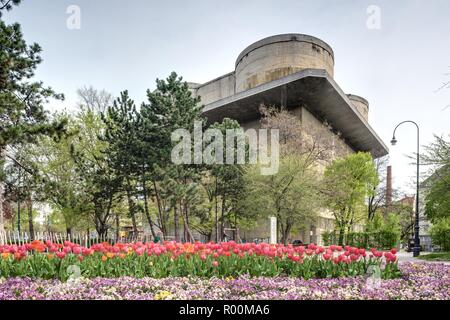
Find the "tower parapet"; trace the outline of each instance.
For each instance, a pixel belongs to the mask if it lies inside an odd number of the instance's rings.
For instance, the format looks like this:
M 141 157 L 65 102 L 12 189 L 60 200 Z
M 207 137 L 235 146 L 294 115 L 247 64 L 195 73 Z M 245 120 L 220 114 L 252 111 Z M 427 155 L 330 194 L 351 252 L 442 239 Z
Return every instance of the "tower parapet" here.
M 302 34 L 282 34 L 265 38 L 252 44 L 242 51 L 238 57 L 235 64 L 236 88 L 236 93 L 250 89 L 264 83 L 270 82 L 305 69 L 324 69 L 332 78 L 334 74 L 334 54 L 332 48 L 325 42 L 315 37 Z

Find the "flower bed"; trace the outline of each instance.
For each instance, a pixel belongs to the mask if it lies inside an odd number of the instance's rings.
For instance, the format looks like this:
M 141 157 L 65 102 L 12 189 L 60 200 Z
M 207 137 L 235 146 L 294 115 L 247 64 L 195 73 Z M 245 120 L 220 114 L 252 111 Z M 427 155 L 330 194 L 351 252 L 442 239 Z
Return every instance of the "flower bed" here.
M 385 279 L 398 277 L 396 250 L 381 252 L 373 248 L 370 252 L 353 247 L 331 246 L 327 248 L 314 245 L 295 247 L 291 246 L 247 243 L 242 245 L 234 242 L 219 243 L 185 243 L 167 242 L 163 244 L 155 243 L 136 243 L 111 245 L 107 243 L 97 244 L 87 248 L 68 242 L 57 244 L 50 242 L 34 241 L 28 244 L 0 246 L 0 277 L 25 277 L 67 280 L 70 275 L 79 272 L 85 278 L 102 277 L 110 278 L 128 276 L 139 278 L 146 277 L 156 278 L 194 276 L 206 278 L 231 276 L 236 277 L 242 275 L 275 277 L 280 276 L 290 276 L 308 279 L 312 278 L 343 277 L 365 275 L 370 267 L 379 268 L 380 276 Z
M 125 277 L 109 279 L 105 278 L 97 278 L 89 279 L 81 278 L 64 282 L 54 279 L 49 280 L 41 279 L 20 278 L 0 279 L 0 299 L 65 299 L 69 300 L 88 299 L 207 299 L 215 300 L 232 299 L 299 299 L 303 300 L 312 299 L 394 299 L 398 300 L 417 299 L 435 299 L 450 300 L 450 265 L 422 263 L 416 264 L 407 263 L 399 265 L 403 276 L 398 279 L 382 280 L 378 283 L 373 283 L 363 276 L 347 278 L 323 279 L 313 279 L 307 280 L 289 277 L 257 277 L 241 276 L 237 278 L 179 278 L 169 277 L 161 279 L 156 279 L 147 277 L 140 279 Z

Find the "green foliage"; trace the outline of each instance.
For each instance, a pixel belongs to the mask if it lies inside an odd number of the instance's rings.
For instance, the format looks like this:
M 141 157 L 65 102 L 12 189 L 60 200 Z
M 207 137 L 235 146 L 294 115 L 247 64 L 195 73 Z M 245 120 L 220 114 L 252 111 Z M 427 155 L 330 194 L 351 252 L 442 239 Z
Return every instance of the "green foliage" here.
M 64 121 L 56 121 L 50 122 L 43 106 L 50 98 L 63 99 L 63 95 L 55 93 L 50 87 L 44 87 L 42 82 L 31 82 L 32 78 L 38 65 L 42 60 L 40 56 L 41 49 L 38 44 L 27 45 L 25 41 L 19 24 L 7 25 L 0 19 L 0 63 L 1 67 L 0 72 L 0 114 L 2 121 L 2 127 L 0 131 L 0 150 L 9 145 L 14 145 L 27 142 L 33 142 L 40 134 L 50 135 L 64 131 Z
M 391 232 L 400 235 L 401 229 L 400 223 L 400 219 L 398 215 L 393 213 L 390 213 L 385 216 L 379 213 L 374 216 L 373 220 L 368 222 L 366 225 L 366 230 L 369 232 L 377 232 L 382 231 Z
M 113 213 L 112 209 L 118 200 L 118 191 L 120 187 L 120 177 L 118 177 L 113 169 L 105 151 L 108 147 L 108 143 L 99 139 L 99 133 L 103 131 L 105 127 L 100 115 L 89 110 L 79 112 L 77 119 L 78 133 L 76 143 L 71 144 L 70 149 L 70 153 L 74 161 L 76 174 L 79 179 L 78 183 L 86 196 L 87 213 L 92 216 L 95 227 L 99 235 L 106 235 L 111 226 L 111 220 L 113 217 Z
M 276 216 L 280 229 L 282 238 L 282 242 L 287 242 L 290 232 L 294 226 L 300 229 L 317 218 L 317 214 L 320 204 L 320 200 L 318 190 L 318 181 L 316 173 L 312 168 L 308 166 L 305 158 L 294 154 L 283 156 L 280 160 L 279 169 L 278 173 L 271 175 L 261 175 L 259 166 L 255 166 L 249 169 L 246 176 L 246 183 L 248 187 L 249 196 L 245 199 L 247 210 L 260 217 Z
M 435 136 L 434 141 L 427 146 L 425 146 L 425 151 L 421 156 L 422 165 L 430 167 L 429 177 L 422 183 L 422 187 L 425 192 L 425 213 L 430 221 L 434 222 L 450 216 L 450 141 L 448 141 L 443 137 Z
M 450 218 L 446 217 L 448 218 L 444 218 L 437 221 L 431 226 L 430 231 L 430 235 L 432 239 L 433 244 L 437 246 L 439 246 L 442 251 L 450 251 Z
M 209 173 L 208 177 L 204 181 L 203 185 L 206 189 L 210 204 L 209 208 L 215 210 L 215 224 L 221 223 L 221 229 L 216 224 L 215 228 L 222 230 L 226 220 L 234 224 L 248 218 L 248 211 L 242 209 L 242 200 L 246 197 L 244 174 L 245 168 L 245 164 L 237 164 L 238 148 L 238 140 L 241 138 L 245 139 L 243 131 L 242 136 L 234 138 L 232 146 L 227 145 L 226 136 L 228 130 L 238 130 L 242 128 L 237 121 L 226 118 L 220 123 L 215 123 L 208 128 L 211 129 L 217 129 L 222 133 L 223 139 L 220 144 L 227 150 L 223 155 L 223 164 L 215 164 L 205 166 Z M 226 164 L 227 152 L 233 152 L 234 163 Z M 249 146 L 244 146 L 244 158 L 246 155 Z M 219 241 L 222 237 L 224 232 L 218 232 Z M 212 218 L 211 209 L 208 214 Z
M 0 261 L 0 277 L 25 277 L 66 280 L 70 277 L 72 266 L 78 266 L 82 276 L 86 278 L 93 278 L 97 277 L 112 278 L 128 276 L 137 278 L 148 277 L 154 278 L 181 277 L 221 278 L 248 275 L 252 277 L 267 277 L 288 276 L 305 279 L 322 278 L 352 277 L 365 275 L 370 267 L 379 267 L 381 279 L 389 279 L 398 278 L 400 273 L 396 262 L 389 262 L 384 265 L 385 259 L 372 257 L 365 259 L 357 256 L 357 260 L 353 261 L 335 263 L 331 258 L 326 259 L 321 255 L 294 255 L 285 253 L 272 257 L 265 253 L 243 253 L 237 254 L 227 250 L 227 254 L 213 256 L 214 250 L 209 254 L 194 252 L 173 254 L 169 251 L 157 254 L 137 253 L 132 251 L 127 254 L 122 252 L 117 255 L 110 252 L 94 252 L 79 259 L 80 255 L 70 253 L 61 258 L 57 258 L 56 254 L 42 253 L 32 253 L 18 260 L 10 253 L 2 254 Z
M 425 212 L 428 218 L 433 222 L 450 217 L 450 165 L 439 168 L 435 173 L 429 180 L 430 188 L 426 193 L 425 201 L 426 203 L 425 208 Z
M 88 195 L 80 184 L 81 178 L 78 173 L 77 168 L 71 153 L 71 146 L 75 144 L 83 144 L 80 135 L 84 134 L 81 118 L 74 118 L 65 113 L 55 113 L 54 119 L 68 119 L 67 128 L 67 134 L 59 139 L 54 139 L 50 137 L 42 137 L 38 139 L 37 144 L 28 146 L 26 150 L 27 163 L 35 168 L 35 177 L 38 182 L 34 189 L 36 200 L 48 202 L 53 210 L 53 214 L 61 216 L 66 230 L 70 230 L 86 222 L 90 208 L 88 201 Z M 87 143 L 82 148 L 88 148 Z
M 324 175 L 324 185 L 323 190 L 327 207 L 333 212 L 335 219 L 336 227 L 340 234 L 340 242 L 344 241 L 345 232 L 351 232 L 351 227 L 357 222 L 362 220 L 361 213 L 365 210 L 361 210 L 365 205 L 365 198 L 372 193 L 378 183 L 378 178 L 376 169 L 369 153 L 358 152 L 341 159 L 334 160 L 331 165 L 326 168 Z
M 14 5 L 16 6 L 20 4 L 21 2 L 21 0 L 0 0 L 0 18 L 2 17 L 3 11 L 8 11 L 12 10 L 12 9 Z
M 450 252 L 439 252 L 437 253 L 421 254 L 419 257 L 419 259 L 429 261 L 450 261 Z
M 112 106 L 108 106 L 107 111 L 101 114 L 101 117 L 106 126 L 104 135 L 99 138 L 107 143 L 107 148 L 103 151 L 107 156 L 107 160 L 111 169 L 117 178 L 117 182 L 120 187 L 120 191 L 125 191 L 128 203 L 128 214 L 132 221 L 134 232 L 137 233 L 137 225 L 136 216 L 138 212 L 138 207 L 135 199 L 137 194 L 136 189 L 136 181 L 140 174 L 138 158 L 138 154 L 142 151 L 137 149 L 137 141 L 139 129 L 138 115 L 135 106 L 134 101 L 129 98 L 127 91 L 124 91 L 119 98 L 114 101 Z
M 198 194 L 197 190 L 200 184 L 200 172 L 203 168 L 189 165 L 174 165 L 171 160 L 171 151 L 176 142 L 172 142 L 171 135 L 175 130 L 181 128 L 193 131 L 195 121 L 203 121 L 201 114 L 202 107 L 199 105 L 200 99 L 193 97 L 186 82 L 173 71 L 170 76 L 164 80 L 156 79 L 157 88 L 153 91 L 147 90 L 147 102 L 142 104 L 137 120 L 139 125 L 136 148 L 136 157 L 140 171 L 140 179 L 144 200 L 145 213 L 150 226 L 154 224 L 148 208 L 148 195 L 150 194 L 158 210 L 158 223 L 155 223 L 164 234 L 166 230 L 169 211 L 173 209 L 176 235 L 178 231 L 178 218 L 182 218 L 186 233 L 186 238 L 192 238 L 189 229 L 189 212 L 198 200 Z
M 356 246 L 357 247 L 366 248 L 389 249 L 397 247 L 399 237 L 398 233 L 393 232 L 389 231 L 381 230 L 380 231 L 360 232 L 350 232 L 345 235 L 342 245 Z M 322 239 L 326 247 L 333 244 L 335 245 L 339 244 L 340 240 L 340 234 L 333 231 L 322 233 Z

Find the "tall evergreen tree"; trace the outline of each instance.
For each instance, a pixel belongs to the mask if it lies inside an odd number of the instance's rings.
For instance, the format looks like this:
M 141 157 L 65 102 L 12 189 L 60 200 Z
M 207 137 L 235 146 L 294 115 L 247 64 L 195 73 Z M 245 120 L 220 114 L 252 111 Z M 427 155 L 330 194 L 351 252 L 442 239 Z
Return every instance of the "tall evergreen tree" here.
M 1 122 L 0 133 L 0 231 L 3 230 L 3 187 L 4 175 L 3 170 L 6 149 L 10 146 L 28 142 L 34 142 L 39 135 L 48 135 L 63 132 L 65 122 L 50 122 L 43 106 L 50 98 L 63 99 L 63 95 L 55 93 L 50 87 L 45 87 L 42 82 L 32 81 L 36 68 L 42 60 L 40 56 L 41 49 L 38 44 L 27 45 L 25 41 L 19 24 L 6 25 L 4 21 L 0 20 L 0 118 Z M 8 1 L 3 0 L 0 4 L 0 10 L 9 10 L 13 4 L 19 4 L 18 0 Z
M 244 164 L 237 164 L 238 147 L 237 142 L 237 138 L 233 140 L 233 146 L 227 146 L 227 137 L 226 139 L 227 130 L 238 130 L 242 128 L 237 121 L 226 118 L 221 122 L 213 124 L 210 128 L 220 130 L 222 134 L 223 138 L 222 144 L 226 150 L 223 155 L 223 164 L 214 164 L 209 167 L 211 178 L 209 182 L 209 188 L 212 188 L 212 197 L 214 202 L 215 238 L 216 241 L 223 241 L 225 224 L 227 219 L 229 223 L 234 223 L 236 228 L 236 224 L 239 213 L 239 201 L 240 197 L 244 191 Z M 234 163 L 226 164 L 226 152 L 233 152 Z M 248 147 L 244 144 L 244 157 L 246 157 Z M 228 219 L 233 215 L 237 219 Z
M 132 222 L 134 233 L 136 236 L 138 232 L 136 217 L 138 207 L 135 200 L 136 192 L 136 182 L 139 171 L 135 155 L 140 152 L 137 148 L 137 133 L 139 129 L 136 108 L 133 100 L 130 99 L 127 91 L 124 91 L 119 98 L 114 101 L 113 105 L 107 108 L 106 112 L 102 113 L 102 119 L 106 126 L 105 135 L 101 138 L 109 143 L 104 152 L 107 156 L 110 163 L 110 167 L 115 171 L 115 174 L 120 181 L 122 188 L 125 191 L 128 205 L 128 212 Z
M 148 102 L 142 104 L 139 117 L 140 125 L 138 143 L 141 173 L 141 180 L 144 202 L 145 213 L 153 234 L 156 235 L 153 227 L 154 223 L 150 214 L 148 206 L 148 196 L 152 196 L 157 204 L 160 230 L 165 223 L 166 209 L 163 205 L 161 183 L 164 175 L 170 173 L 174 174 L 173 178 L 190 190 L 188 185 L 193 183 L 196 176 L 195 169 L 188 166 L 180 166 L 174 169 L 170 156 L 174 144 L 171 140 L 171 135 L 176 129 L 183 128 L 192 132 L 195 120 L 202 120 L 201 115 L 202 108 L 199 104 L 200 99 L 193 97 L 186 82 L 174 72 L 165 80 L 156 79 L 157 88 L 153 91 L 147 90 Z M 174 214 L 180 214 L 183 220 L 186 240 L 192 238 L 189 228 L 189 199 L 184 196 L 170 202 L 176 204 L 178 210 L 174 208 Z M 173 217 L 176 222 L 177 217 Z

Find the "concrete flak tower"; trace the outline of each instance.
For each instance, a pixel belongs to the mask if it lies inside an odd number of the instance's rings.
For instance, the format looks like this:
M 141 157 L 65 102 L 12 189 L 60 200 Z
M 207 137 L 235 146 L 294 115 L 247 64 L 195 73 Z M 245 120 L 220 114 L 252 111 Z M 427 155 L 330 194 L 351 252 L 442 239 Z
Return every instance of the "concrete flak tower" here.
M 244 91 L 265 83 L 282 78 L 290 74 L 306 69 L 324 69 L 332 78 L 334 74 L 334 54 L 332 48 L 325 42 L 315 37 L 302 34 L 282 34 L 265 38 L 252 44 L 242 51 L 238 57 L 235 66 L 236 88 L 236 93 Z
M 363 97 L 351 94 L 347 94 L 347 96 L 350 100 L 353 105 L 354 106 L 355 106 L 358 112 L 363 116 L 366 121 L 368 121 L 369 106 L 369 102 L 364 98 Z

